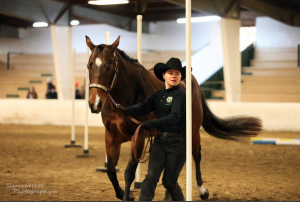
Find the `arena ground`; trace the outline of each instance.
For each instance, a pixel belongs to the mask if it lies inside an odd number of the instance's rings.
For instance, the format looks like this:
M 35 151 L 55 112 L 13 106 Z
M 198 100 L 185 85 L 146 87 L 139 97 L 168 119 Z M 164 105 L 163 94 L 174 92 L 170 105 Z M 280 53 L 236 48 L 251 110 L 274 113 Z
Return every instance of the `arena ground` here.
M 103 167 L 105 159 L 104 154 L 104 129 L 97 127 L 89 127 L 89 152 L 95 157 L 79 158 L 75 156 L 83 153 L 83 148 L 65 148 L 64 145 L 70 143 L 71 127 L 46 125 L 41 126 L 23 125 L 8 125 L 0 124 L 0 151 L 2 155 L 0 159 L 0 201 L 41 201 L 45 200 L 52 201 L 116 201 L 115 193 L 106 173 L 95 172 L 96 167 Z M 250 142 L 242 143 L 220 140 L 212 137 L 202 132 L 202 163 L 201 161 L 203 179 L 210 192 L 209 200 L 218 201 L 300 201 L 300 146 L 251 145 Z M 122 145 L 121 155 L 118 166 L 120 170 L 118 176 L 121 187 L 124 187 L 124 172 L 129 156 L 130 142 Z M 300 137 L 300 132 L 262 132 L 259 137 L 272 137 L 291 138 Z M 76 142 L 83 145 L 84 127 L 76 127 Z M 163 200 L 164 194 L 164 189 L 160 181 L 157 187 L 155 201 Z M 179 182 L 185 195 L 186 173 L 185 166 L 180 177 Z M 193 201 L 201 201 L 197 194 L 196 189 L 193 189 Z M 146 173 L 147 164 L 142 164 L 142 180 Z M 133 194 L 136 201 L 139 193 L 137 189 Z M 195 182 L 195 174 L 193 170 L 193 186 Z

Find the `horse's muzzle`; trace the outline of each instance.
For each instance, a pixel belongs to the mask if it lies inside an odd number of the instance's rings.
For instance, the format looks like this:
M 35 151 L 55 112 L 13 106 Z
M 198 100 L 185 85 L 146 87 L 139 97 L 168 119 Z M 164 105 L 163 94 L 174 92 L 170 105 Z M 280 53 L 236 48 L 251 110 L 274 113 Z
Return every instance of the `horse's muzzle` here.
M 96 113 L 97 114 L 101 112 L 102 107 L 102 103 L 103 102 L 99 101 L 98 105 L 94 105 L 89 102 L 89 107 L 92 113 Z

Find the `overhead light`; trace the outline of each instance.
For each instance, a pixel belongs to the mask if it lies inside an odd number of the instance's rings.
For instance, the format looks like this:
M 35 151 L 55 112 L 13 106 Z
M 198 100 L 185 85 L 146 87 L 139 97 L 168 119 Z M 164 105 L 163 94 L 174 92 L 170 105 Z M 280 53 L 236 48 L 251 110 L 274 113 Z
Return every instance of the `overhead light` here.
M 191 20 L 192 23 L 199 22 L 217 21 L 221 20 L 221 17 L 217 16 L 204 16 L 202 17 L 192 17 Z M 186 23 L 186 19 L 184 18 L 179 18 L 178 20 L 177 18 L 177 23 Z
M 70 23 L 70 25 L 75 26 L 80 24 L 81 23 L 77 20 L 72 20 Z
M 88 4 L 97 5 L 105 5 L 120 4 L 125 4 L 129 3 L 129 0 L 91 0 L 93 1 L 88 1 Z
M 47 27 L 48 25 L 48 23 L 44 22 L 35 22 L 34 24 L 33 22 L 33 27 Z

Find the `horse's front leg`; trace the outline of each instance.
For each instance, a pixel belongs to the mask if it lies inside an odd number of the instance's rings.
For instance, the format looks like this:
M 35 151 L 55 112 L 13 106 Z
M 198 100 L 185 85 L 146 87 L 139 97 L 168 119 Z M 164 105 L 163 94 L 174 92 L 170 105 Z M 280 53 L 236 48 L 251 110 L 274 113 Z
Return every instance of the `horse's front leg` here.
M 131 153 L 130 157 L 125 173 L 125 185 L 124 196 L 123 200 L 126 201 L 130 201 L 134 200 L 133 194 L 132 196 L 130 193 L 130 187 L 135 178 L 136 169 L 138 165 L 138 162 L 135 160 L 134 155 L 134 150 L 136 146 L 138 158 L 139 157 L 140 157 L 142 153 L 144 147 L 144 143 L 145 139 L 141 137 L 137 140 L 135 147 L 134 148 L 133 139 L 132 137 L 131 146 Z
M 119 185 L 118 179 L 117 178 L 116 169 L 115 169 L 117 165 L 120 153 L 120 148 L 121 144 L 114 141 L 113 140 L 112 136 L 106 129 L 105 139 L 106 143 L 107 163 L 107 174 L 115 190 L 116 196 L 118 199 L 122 200 L 123 198 L 124 192 Z
M 197 192 L 201 199 L 203 200 L 207 200 L 209 196 L 209 192 L 203 185 L 200 166 L 201 156 L 201 151 L 200 136 L 200 132 L 193 134 L 192 149 L 192 153 L 195 164 L 196 172 L 196 182 Z

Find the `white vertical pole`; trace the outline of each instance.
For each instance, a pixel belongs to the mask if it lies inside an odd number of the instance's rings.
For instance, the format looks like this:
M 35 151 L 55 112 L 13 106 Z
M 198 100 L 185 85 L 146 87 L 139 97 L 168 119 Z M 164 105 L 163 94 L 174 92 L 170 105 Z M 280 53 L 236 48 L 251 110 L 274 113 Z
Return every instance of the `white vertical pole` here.
M 191 92 L 192 88 L 191 81 L 192 83 L 191 76 L 191 0 L 186 0 L 186 201 L 192 201 L 192 155 L 191 157 L 192 151 L 192 122 L 191 97 L 192 99 Z
M 57 39 L 56 26 L 54 25 L 50 25 L 51 36 L 53 49 L 54 69 L 55 67 L 56 84 L 57 90 L 56 90 L 58 95 L 58 99 L 63 99 L 63 94 L 61 88 L 62 90 L 61 83 L 61 77 L 60 66 L 59 57 L 58 48 L 57 43 L 58 45 Z
M 86 112 L 85 116 L 86 116 L 85 122 L 85 126 L 84 141 L 84 154 L 88 154 L 89 153 L 88 148 L 88 112 L 89 108 L 88 104 L 89 94 L 89 72 L 87 68 L 86 72 L 86 76 L 85 89 L 85 100 L 86 108 Z M 87 62 L 89 58 L 89 49 L 87 46 Z
M 137 15 L 137 58 L 140 64 L 142 64 L 142 15 Z M 141 182 L 141 165 L 139 162 L 136 172 L 136 181 L 137 183 Z
M 68 98 L 69 96 L 72 100 L 73 91 L 72 93 L 74 83 L 75 81 L 73 83 L 73 77 L 74 79 L 75 75 L 73 75 L 73 66 L 72 61 L 73 63 L 72 42 L 72 26 L 69 26 L 68 29 L 69 34 L 68 38 L 69 50 L 69 72 L 68 76 L 69 80 L 69 87 Z
M 69 61 L 69 96 L 71 100 L 72 104 L 71 105 L 71 113 L 72 119 L 71 132 L 71 144 L 69 145 L 65 145 L 66 148 L 75 147 L 81 147 L 81 145 L 75 144 L 75 71 L 76 51 L 77 50 L 73 49 L 73 53 L 71 49 L 70 48 Z
M 109 40 L 110 32 L 108 31 L 106 31 L 106 44 L 109 45 Z M 107 158 L 106 149 L 105 152 L 105 164 L 106 162 L 105 166 L 107 163 Z
M 106 44 L 109 45 L 109 40 L 110 32 L 108 31 L 106 31 Z
M 71 92 L 72 106 L 72 128 L 71 139 L 71 143 L 75 144 L 75 55 L 76 53 L 74 48 L 73 50 L 73 54 L 69 54 L 71 55 L 70 65 L 72 74 L 71 72 L 71 74 L 70 78 L 71 82 L 73 85 L 71 87 Z

